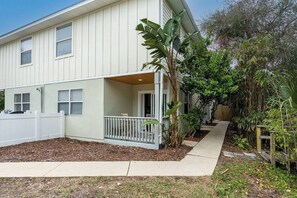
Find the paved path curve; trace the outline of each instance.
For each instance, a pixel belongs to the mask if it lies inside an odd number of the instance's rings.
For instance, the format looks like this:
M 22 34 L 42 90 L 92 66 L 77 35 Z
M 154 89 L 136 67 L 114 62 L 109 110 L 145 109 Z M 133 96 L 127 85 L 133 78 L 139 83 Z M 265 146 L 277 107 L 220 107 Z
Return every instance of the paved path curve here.
M 207 176 L 212 175 L 216 166 L 221 150 L 222 146 L 229 123 L 227 122 L 219 122 L 200 142 L 193 146 L 193 149 L 180 161 L 137 161 L 95 162 L 34 162 L 0 163 L 0 177 L 67 177 L 90 176 Z

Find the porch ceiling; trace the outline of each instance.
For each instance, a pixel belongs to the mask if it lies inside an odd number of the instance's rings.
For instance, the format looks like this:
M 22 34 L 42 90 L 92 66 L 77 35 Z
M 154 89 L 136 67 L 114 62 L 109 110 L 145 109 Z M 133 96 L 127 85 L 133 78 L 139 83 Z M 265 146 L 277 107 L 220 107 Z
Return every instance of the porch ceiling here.
M 124 83 L 129 84 L 135 85 L 144 84 L 153 84 L 154 82 L 154 73 L 144 73 L 146 74 L 142 74 L 130 75 L 122 76 L 107 78 L 108 79 Z M 167 77 L 164 76 L 164 82 L 167 82 Z

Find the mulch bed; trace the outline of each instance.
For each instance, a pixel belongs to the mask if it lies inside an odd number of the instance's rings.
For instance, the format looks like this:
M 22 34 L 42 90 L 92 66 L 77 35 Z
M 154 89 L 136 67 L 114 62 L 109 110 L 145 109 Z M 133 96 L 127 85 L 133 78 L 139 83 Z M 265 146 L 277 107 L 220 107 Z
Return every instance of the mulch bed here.
M 0 148 L 0 162 L 30 162 L 34 161 L 38 162 L 53 161 L 131 161 L 129 160 L 138 161 L 179 161 L 184 158 L 187 153 L 192 149 L 191 147 L 183 146 L 176 148 L 167 148 L 159 150 L 153 150 L 136 147 L 128 147 L 111 145 L 102 143 L 81 141 L 64 138 L 34 142 L 27 143 L 6 147 Z
M 199 131 L 195 133 L 194 138 L 193 136 L 189 136 L 184 139 L 186 140 L 195 141 L 199 142 L 210 132 L 207 130 L 199 130 Z

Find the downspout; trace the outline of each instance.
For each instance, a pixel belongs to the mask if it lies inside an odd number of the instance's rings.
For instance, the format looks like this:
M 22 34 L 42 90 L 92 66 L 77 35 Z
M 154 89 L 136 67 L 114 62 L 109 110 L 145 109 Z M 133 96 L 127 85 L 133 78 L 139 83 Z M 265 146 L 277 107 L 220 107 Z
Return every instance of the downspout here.
M 165 0 L 159 0 L 159 9 L 160 7 L 159 14 L 159 23 L 161 26 L 162 27 L 166 24 L 163 24 L 163 3 L 164 5 L 163 1 Z

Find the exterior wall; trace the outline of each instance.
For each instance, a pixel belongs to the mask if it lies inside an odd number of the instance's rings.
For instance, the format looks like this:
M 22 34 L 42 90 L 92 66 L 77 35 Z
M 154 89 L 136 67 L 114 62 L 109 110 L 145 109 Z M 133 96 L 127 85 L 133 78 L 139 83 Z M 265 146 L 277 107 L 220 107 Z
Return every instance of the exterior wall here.
M 154 84 L 143 84 L 141 85 L 134 85 L 133 88 L 133 115 L 136 116 L 140 116 L 139 113 L 139 106 L 138 95 L 139 97 L 138 92 L 141 91 L 145 91 L 154 90 Z
M 204 115 L 203 122 L 205 123 L 211 119 L 211 108 L 212 104 L 210 104 L 208 105 L 204 108 L 205 117 Z M 198 94 L 194 94 L 192 97 L 192 107 L 194 107 L 196 102 L 198 98 Z
M 103 115 L 104 117 L 104 79 L 97 79 L 95 80 L 77 81 L 73 82 L 61 83 L 50 84 L 43 87 L 42 94 L 42 100 L 40 92 L 36 90 L 37 86 L 20 88 L 10 89 L 6 89 L 5 106 L 6 109 L 13 109 L 14 103 L 14 94 L 19 93 L 30 93 L 30 109 L 32 112 L 37 111 L 41 112 L 41 103 L 42 105 L 42 112 L 47 113 L 57 113 L 58 109 L 58 90 L 77 89 L 83 89 L 83 110 L 82 115 L 68 115 L 65 117 L 66 123 L 66 136 L 76 138 L 92 140 L 103 140 L 104 128 Z
M 174 16 L 174 14 L 176 14 L 178 13 L 174 13 L 173 9 L 170 6 L 167 1 L 168 0 L 163 0 L 163 14 L 162 16 L 163 20 L 162 18 L 163 27 L 166 23 L 166 22 Z M 186 32 L 183 26 L 181 29 L 180 35 L 181 33 L 181 38 L 182 40 L 185 36 L 186 34 Z
M 165 25 L 168 20 L 172 18 L 173 14 L 173 12 L 168 3 L 167 0 L 163 0 L 163 26 Z
M 44 112 L 47 113 L 53 113 L 57 112 L 58 90 L 76 89 L 83 89 L 83 104 L 82 115 L 66 115 L 66 136 L 68 137 L 84 139 L 93 140 L 103 140 L 104 132 L 104 124 L 103 120 L 104 112 L 104 79 L 97 79 L 95 80 L 90 80 L 62 83 L 46 85 L 44 88 L 43 98 L 44 98 L 43 102 Z
M 141 85 L 134 85 L 133 88 L 133 116 L 140 116 L 139 113 L 139 91 L 154 91 L 155 87 L 154 89 L 154 84 L 143 84 Z M 163 86 L 163 90 L 167 90 L 167 83 L 164 83 Z
M 127 84 L 110 80 L 105 80 L 104 87 L 105 90 L 104 95 L 105 100 L 104 101 L 104 115 L 107 116 L 121 116 L 121 113 L 128 113 L 129 116 L 133 116 L 133 104 L 132 89 L 132 85 Z
M 45 84 L 53 82 L 60 82 L 79 79 L 85 79 L 103 76 L 131 73 L 141 71 L 143 63 L 147 62 L 149 58 L 147 51 L 141 44 L 143 40 L 137 32 L 135 28 L 142 18 L 148 18 L 153 21 L 160 22 L 159 11 L 159 0 L 123 0 L 72 20 L 73 34 L 73 56 L 59 59 L 55 59 L 55 27 L 51 27 L 45 30 L 37 32 L 27 36 L 32 36 L 33 42 L 32 59 L 33 65 L 25 67 L 20 66 L 20 39 L 0 46 L 0 89 Z
M 40 91 L 36 90 L 41 87 L 39 86 L 34 86 L 30 87 L 26 87 L 11 89 L 6 89 L 5 92 L 5 109 L 14 111 L 14 96 L 15 94 L 26 93 L 30 93 L 30 107 L 31 111 L 37 111 L 41 112 L 41 95 Z M 57 113 L 56 111 L 55 113 Z

